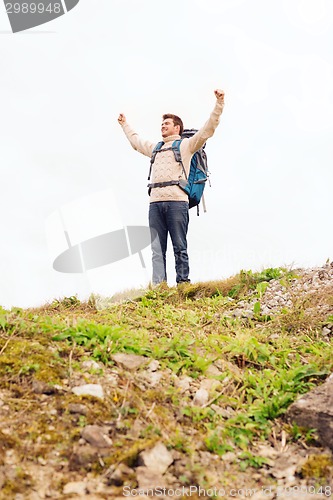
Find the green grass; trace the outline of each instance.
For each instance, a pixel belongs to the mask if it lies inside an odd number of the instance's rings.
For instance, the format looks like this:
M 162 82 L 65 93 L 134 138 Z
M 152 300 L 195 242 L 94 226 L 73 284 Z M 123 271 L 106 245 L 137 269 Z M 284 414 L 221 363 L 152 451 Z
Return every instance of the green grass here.
M 134 460 L 138 450 L 162 437 L 170 447 L 192 456 L 195 452 L 195 441 L 201 441 L 206 451 L 220 455 L 232 450 L 238 454 L 241 469 L 264 467 L 264 461 L 253 452 L 255 444 L 268 439 L 273 432 L 278 436 L 283 430 L 291 441 L 304 440 L 304 433 L 284 423 L 283 416 L 289 405 L 299 396 L 322 382 L 333 369 L 333 346 L 321 338 L 322 325 L 332 322 L 332 316 L 325 316 L 318 304 L 332 303 L 332 295 L 314 295 L 304 300 L 298 299 L 291 308 L 268 318 L 261 318 L 259 309 L 255 321 L 230 317 L 230 313 L 239 301 L 254 293 L 260 298 L 270 280 L 279 278 L 286 286 L 294 275 L 287 269 L 270 269 L 257 273 L 243 271 L 229 280 L 192 284 L 179 288 L 160 287 L 132 300 L 97 311 L 92 302 L 82 303 L 75 297 L 64 298 L 38 309 L 0 311 L 0 372 L 2 389 L 18 390 L 23 386 L 29 391 L 33 380 L 39 380 L 52 384 L 60 384 L 75 371 L 80 371 L 80 361 L 91 358 L 103 363 L 106 369 L 115 367 L 111 356 L 119 352 L 142 355 L 159 361 L 160 367 L 166 374 L 159 386 L 143 392 L 133 381 L 133 374 L 122 373 L 117 386 L 108 400 L 103 402 L 89 401 L 92 416 L 86 421 L 93 423 L 95 418 L 119 419 L 120 430 L 113 438 L 114 454 L 109 459 L 110 463 Z M 181 394 L 174 382 L 174 376 L 186 376 L 195 381 L 205 378 L 216 379 L 216 384 L 210 393 L 208 405 L 203 408 L 193 407 L 189 394 Z M 139 435 L 135 446 L 125 437 L 138 417 L 147 423 Z M 30 430 L 21 428 L 21 439 L 26 439 L 43 431 L 44 420 L 36 417 Z M 85 419 L 77 422 L 77 432 L 71 432 L 63 447 L 65 451 L 77 437 Z M 59 437 L 68 428 L 67 413 L 62 410 L 59 420 Z M 208 375 L 211 364 L 219 368 L 219 374 Z M 78 401 L 77 396 L 63 396 L 63 401 Z M 22 391 L 17 406 L 22 411 L 24 400 Z

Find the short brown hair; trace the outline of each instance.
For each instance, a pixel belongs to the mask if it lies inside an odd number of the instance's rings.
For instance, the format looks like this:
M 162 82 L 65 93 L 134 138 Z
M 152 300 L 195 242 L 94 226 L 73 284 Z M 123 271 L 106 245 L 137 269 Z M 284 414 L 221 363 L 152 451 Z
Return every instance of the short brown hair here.
M 181 118 L 176 115 L 172 114 L 164 114 L 162 118 L 164 119 L 162 120 L 168 119 L 172 119 L 174 123 L 175 126 L 179 125 L 180 127 L 179 135 L 181 136 L 183 132 L 184 128 Z

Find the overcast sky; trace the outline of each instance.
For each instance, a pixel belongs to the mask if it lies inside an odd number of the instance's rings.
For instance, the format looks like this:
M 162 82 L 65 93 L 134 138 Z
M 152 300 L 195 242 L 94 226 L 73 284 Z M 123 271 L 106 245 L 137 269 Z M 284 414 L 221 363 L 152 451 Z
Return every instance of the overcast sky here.
M 333 89 L 332 53 L 333 39 L 333 6 L 331 0 L 204 0 L 170 0 L 164 3 L 147 0 L 80 0 L 79 4 L 67 14 L 51 22 L 24 32 L 12 34 L 4 7 L 0 8 L 1 92 L 0 96 L 1 190 L 0 304 L 4 307 L 41 305 L 54 299 L 74 295 L 84 300 L 92 292 L 109 295 L 124 288 L 148 284 L 151 270 L 151 252 L 148 246 L 143 251 L 146 271 L 137 254 L 118 262 L 81 274 L 56 272 L 52 267 L 54 259 L 68 248 L 67 230 L 71 245 L 131 225 L 146 225 L 149 199 L 146 190 L 149 160 L 132 149 L 117 122 L 118 113 L 123 112 L 132 126 L 143 137 L 157 142 L 160 138 L 161 114 L 169 112 L 181 115 L 187 128 L 198 128 L 204 124 L 214 106 L 214 88 L 224 88 L 226 102 L 220 125 L 206 146 L 212 183 L 205 190 L 207 213 L 191 211 L 188 241 L 192 281 L 225 278 L 244 269 L 260 270 L 264 267 L 286 266 L 309 267 L 320 266 L 333 257 L 332 207 Z M 168 279 L 170 286 L 176 283 L 172 248 L 168 252 Z

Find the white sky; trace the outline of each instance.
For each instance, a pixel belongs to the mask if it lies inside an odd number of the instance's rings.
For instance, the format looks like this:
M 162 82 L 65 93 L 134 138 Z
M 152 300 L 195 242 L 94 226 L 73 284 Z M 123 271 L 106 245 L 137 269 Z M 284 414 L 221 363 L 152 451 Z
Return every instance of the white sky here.
M 109 295 L 123 288 L 147 284 L 150 274 L 150 247 L 143 251 L 148 272 L 143 272 L 138 256 L 79 275 L 58 273 L 52 269 L 53 259 L 67 247 L 63 231 L 65 227 L 73 244 L 127 225 L 147 225 L 148 198 L 146 189 L 149 160 L 131 149 L 117 122 L 118 112 L 124 112 L 132 126 L 146 139 L 160 140 L 161 114 L 170 112 L 180 115 L 186 127 L 198 128 L 206 121 L 214 105 L 213 89 L 222 87 L 226 93 L 226 104 L 219 128 L 207 145 L 212 187 L 204 191 L 208 212 L 197 217 L 194 209 L 190 211 L 189 252 L 192 281 L 225 278 L 244 269 L 260 270 L 264 267 L 291 265 L 306 267 L 320 265 L 333 256 L 332 208 L 333 46 L 333 3 L 329 0 L 171 0 L 162 3 L 150 0 L 81 0 L 73 10 L 52 22 L 25 32 L 12 34 L 4 7 L 0 8 L 0 92 L 1 196 L 0 302 L 3 307 L 40 305 L 55 298 L 73 295 L 83 299 L 93 292 Z M 175 284 L 174 260 L 170 241 L 168 256 L 169 285 Z

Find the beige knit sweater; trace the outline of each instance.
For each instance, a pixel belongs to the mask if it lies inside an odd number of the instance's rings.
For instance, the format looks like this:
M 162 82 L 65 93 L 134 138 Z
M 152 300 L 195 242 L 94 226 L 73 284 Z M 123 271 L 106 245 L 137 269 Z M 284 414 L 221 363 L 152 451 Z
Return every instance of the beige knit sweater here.
M 191 159 L 194 153 L 202 147 L 208 138 L 212 137 L 219 123 L 224 104 L 217 99 L 214 109 L 205 125 L 194 135 L 190 138 L 184 138 L 181 143 L 180 150 L 183 163 L 187 176 L 189 172 Z M 152 175 L 150 181 L 152 183 L 162 182 L 184 178 L 184 174 L 181 165 L 176 161 L 172 150 L 158 153 L 152 168 Z M 170 186 L 159 187 L 151 189 L 150 202 L 165 201 L 188 201 L 188 197 L 186 193 L 176 185 Z M 151 157 L 154 148 L 156 144 L 142 139 L 131 128 L 126 121 L 122 126 L 125 134 L 133 148 L 146 156 Z M 163 139 L 164 143 L 162 150 L 170 147 L 175 140 L 180 139 L 180 136 L 174 135 Z

